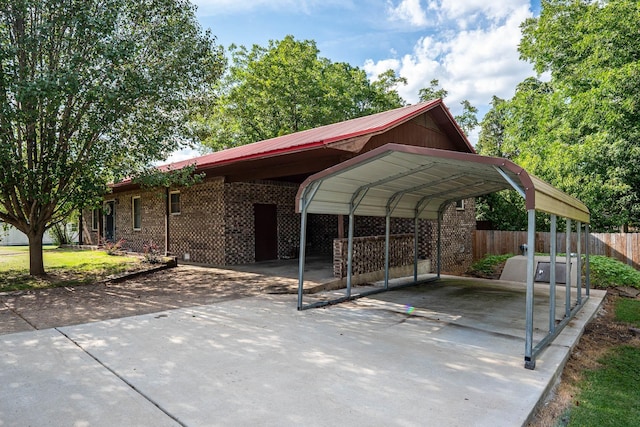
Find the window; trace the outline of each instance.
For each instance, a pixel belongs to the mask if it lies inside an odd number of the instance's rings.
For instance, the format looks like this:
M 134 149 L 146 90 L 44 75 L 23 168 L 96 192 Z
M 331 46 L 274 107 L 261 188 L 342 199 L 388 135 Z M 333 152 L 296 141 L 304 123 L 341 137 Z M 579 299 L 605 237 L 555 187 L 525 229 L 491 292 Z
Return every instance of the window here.
M 139 196 L 135 196 L 137 197 L 132 197 L 132 215 L 133 229 L 136 230 L 140 230 L 141 228 L 141 200 Z
M 458 200 L 456 203 L 456 210 L 464 210 L 465 208 L 465 204 L 464 200 Z
M 97 231 L 99 228 L 99 223 L 100 211 L 98 208 L 94 208 L 93 210 L 92 208 L 92 225 L 91 227 L 93 231 Z
M 180 199 L 180 193 L 179 191 L 175 191 L 170 193 L 170 206 L 169 210 L 171 214 L 180 214 L 181 210 Z

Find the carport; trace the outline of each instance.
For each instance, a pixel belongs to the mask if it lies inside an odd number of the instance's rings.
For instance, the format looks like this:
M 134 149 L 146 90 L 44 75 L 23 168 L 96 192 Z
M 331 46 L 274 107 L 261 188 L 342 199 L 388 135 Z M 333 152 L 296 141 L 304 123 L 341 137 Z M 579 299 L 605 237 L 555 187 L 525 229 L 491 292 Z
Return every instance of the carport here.
M 536 355 L 557 336 L 562 329 L 581 308 L 589 297 L 588 245 L 586 245 L 586 290 L 584 299 L 581 294 L 581 276 L 578 272 L 576 300 L 571 302 L 571 287 L 566 285 L 565 316 L 559 324 L 555 322 L 556 250 L 555 243 L 556 239 L 557 217 L 566 218 L 567 240 L 567 255 L 570 251 L 570 232 L 573 220 L 578 234 L 577 255 L 577 272 L 581 271 L 581 248 L 580 237 L 583 232 L 588 236 L 590 215 L 587 207 L 581 202 L 528 173 L 522 168 L 509 160 L 459 152 L 395 144 L 388 144 L 310 176 L 300 185 L 296 200 L 296 208 L 301 214 L 298 303 L 298 310 L 322 306 L 393 289 L 389 285 L 389 252 L 390 218 L 411 218 L 415 220 L 413 282 L 401 286 L 411 286 L 419 283 L 417 271 L 418 219 L 437 220 L 436 275 L 426 280 L 439 280 L 441 271 L 441 226 L 443 212 L 450 203 L 507 189 L 514 189 L 525 199 L 528 218 L 527 260 L 525 330 L 525 368 L 535 369 Z M 349 216 L 347 275 L 346 293 L 343 297 L 313 304 L 303 305 L 306 231 L 308 213 L 343 215 Z M 356 215 L 384 217 L 386 221 L 385 244 L 385 276 L 383 288 L 352 296 L 351 286 L 353 251 L 354 219 Z M 534 299 L 536 210 L 550 215 L 552 239 L 550 277 L 549 330 L 545 337 L 533 346 L 533 313 Z M 571 268 L 566 268 L 566 284 L 570 283 Z M 572 257 L 566 256 L 568 264 Z

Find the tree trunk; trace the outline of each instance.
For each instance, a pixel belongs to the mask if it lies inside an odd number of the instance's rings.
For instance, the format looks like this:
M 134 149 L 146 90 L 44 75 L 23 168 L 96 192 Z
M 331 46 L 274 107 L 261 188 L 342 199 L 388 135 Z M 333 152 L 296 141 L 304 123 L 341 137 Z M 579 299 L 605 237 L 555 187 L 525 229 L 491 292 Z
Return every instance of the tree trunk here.
M 42 276 L 46 275 L 44 268 L 43 259 L 43 252 L 42 245 L 43 241 L 44 229 L 43 231 L 28 233 L 29 247 L 29 270 L 31 276 Z

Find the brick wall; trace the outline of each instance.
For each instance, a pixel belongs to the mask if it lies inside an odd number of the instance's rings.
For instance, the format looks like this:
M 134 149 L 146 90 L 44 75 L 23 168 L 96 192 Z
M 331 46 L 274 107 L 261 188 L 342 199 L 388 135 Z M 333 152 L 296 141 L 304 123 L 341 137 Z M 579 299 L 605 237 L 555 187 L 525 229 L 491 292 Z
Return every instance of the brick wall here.
M 114 241 L 125 239 L 123 248 L 130 251 L 142 252 L 144 244 L 152 241 L 159 246 L 160 250 L 164 252 L 165 208 L 164 190 L 143 190 L 139 189 L 105 196 L 105 201 L 115 201 L 114 208 L 115 233 Z M 104 230 L 92 230 L 92 211 L 88 209 L 83 211 L 83 237 L 84 243 L 96 245 L 102 242 Z M 132 207 L 132 197 L 140 197 L 141 209 L 141 230 L 133 230 Z M 101 218 L 101 228 L 104 222 Z
M 115 234 L 115 240 L 125 239 L 125 248 L 130 251 L 143 252 L 143 246 L 152 242 L 157 245 L 160 251 L 164 253 L 165 249 L 165 206 L 164 189 L 155 189 L 153 190 L 138 190 L 119 193 L 112 198 L 117 199 L 115 210 L 115 221 L 116 225 Z M 141 216 L 141 225 L 140 230 L 133 230 L 132 207 L 132 198 L 140 196 Z
M 169 219 L 169 251 L 180 259 L 184 260 L 187 253 L 191 262 L 219 265 L 225 264 L 224 189 L 224 178 L 216 177 L 190 187 L 180 189 L 180 214 L 170 214 Z
M 338 235 L 338 216 L 334 215 L 314 214 L 309 214 L 307 221 L 307 243 L 308 251 L 307 255 L 331 256 L 333 252 L 333 241 Z
M 300 220 L 300 215 L 295 213 L 295 197 L 298 186 L 294 184 L 266 181 L 225 183 L 223 178 L 212 178 L 191 187 L 180 189 L 181 213 L 169 216 L 169 252 L 184 260 L 184 254 L 189 254 L 190 261 L 204 264 L 225 265 L 251 263 L 255 261 L 254 203 L 277 205 L 278 258 L 290 258 L 298 255 Z M 125 238 L 127 250 L 142 251 L 144 244 L 152 240 L 164 251 L 165 233 L 166 198 L 164 189 L 156 190 L 135 190 L 117 193 L 109 196 L 105 200 L 116 200 L 115 211 L 116 239 Z M 466 271 L 472 259 L 472 232 L 475 228 L 475 212 L 474 199 L 466 200 L 465 210 L 457 210 L 453 204 L 445 211 L 442 230 L 442 272 L 460 273 Z M 337 215 L 310 215 L 308 233 L 309 254 L 331 255 L 334 249 L 333 242 L 338 232 Z M 419 220 L 419 258 L 431 258 L 435 262 L 437 228 L 433 221 Z M 384 236 L 384 218 L 358 216 L 355 220 L 355 236 Z M 413 234 L 413 219 L 391 219 L 391 234 Z M 85 243 L 98 244 L 97 233 L 91 230 L 91 210 L 84 210 L 83 215 Z M 133 230 L 132 217 L 132 199 L 135 195 L 141 197 L 141 230 Z M 345 238 L 348 232 L 348 217 L 344 216 Z M 370 256 L 380 258 L 375 249 Z M 373 261 L 362 260 L 367 265 Z
M 466 199 L 464 210 L 457 210 L 454 204 L 450 205 L 443 214 L 442 227 L 442 243 L 441 247 L 442 253 L 442 273 L 460 274 L 465 272 L 471 264 L 473 255 L 472 233 L 475 228 L 475 199 Z M 432 249 L 433 271 L 436 271 L 436 260 L 435 256 L 437 237 L 437 226 L 432 226 L 432 239 L 433 245 Z
M 225 217 L 225 265 L 242 264 L 255 262 L 255 253 L 254 204 L 273 204 L 277 206 L 278 258 L 292 258 L 299 243 L 300 215 L 295 213 L 295 197 L 299 185 L 278 182 L 262 181 L 248 183 L 244 182 L 226 183 L 224 191 Z

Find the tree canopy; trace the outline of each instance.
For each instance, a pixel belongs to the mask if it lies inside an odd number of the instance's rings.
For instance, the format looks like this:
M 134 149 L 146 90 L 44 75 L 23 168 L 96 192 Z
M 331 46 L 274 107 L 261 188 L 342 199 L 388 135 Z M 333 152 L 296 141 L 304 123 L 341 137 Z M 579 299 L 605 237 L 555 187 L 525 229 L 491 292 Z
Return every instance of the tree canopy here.
M 531 62 L 542 77 L 528 79 L 519 84 L 513 99 L 495 104 L 484 119 L 479 144 L 480 153 L 499 154 L 512 159 L 536 175 L 584 201 L 591 210 L 593 228 L 599 230 L 640 225 L 640 113 L 638 101 L 640 97 L 640 39 L 637 34 L 640 23 L 640 3 L 634 0 L 600 1 L 544 0 L 539 18 L 529 18 L 522 26 L 523 37 L 520 47 L 521 57 Z
M 217 98 L 213 106 L 195 121 L 194 126 L 197 137 L 206 145 L 216 150 L 254 142 L 399 107 L 405 104 L 395 89 L 396 85 L 405 83 L 404 79 L 398 77 L 390 69 L 372 83 L 363 70 L 342 62 L 333 62 L 320 56 L 315 42 L 310 40 L 298 41 L 291 35 L 282 40 L 269 42 L 267 47 L 255 45 L 250 49 L 244 46 L 230 46 L 230 67 L 215 92 Z
M 153 161 L 163 159 L 180 145 L 183 125 L 190 101 L 220 76 L 223 65 L 222 53 L 209 33 L 203 33 L 195 18 L 193 6 L 185 0 L 0 0 L 0 218 L 26 234 L 30 244 L 30 273 L 43 274 L 41 247 L 43 233 L 74 210 L 88 205 L 104 194 L 109 180 L 132 175 Z
M 463 109 L 461 114 L 454 117 L 457 123 L 467 136 L 479 125 L 477 118 L 478 109 L 467 100 L 464 100 L 459 103 L 462 105 Z M 448 91 L 440 87 L 439 80 L 437 79 L 431 79 L 429 87 L 426 87 L 419 90 L 419 98 L 421 102 L 425 102 L 435 99 L 443 99 L 448 95 Z

